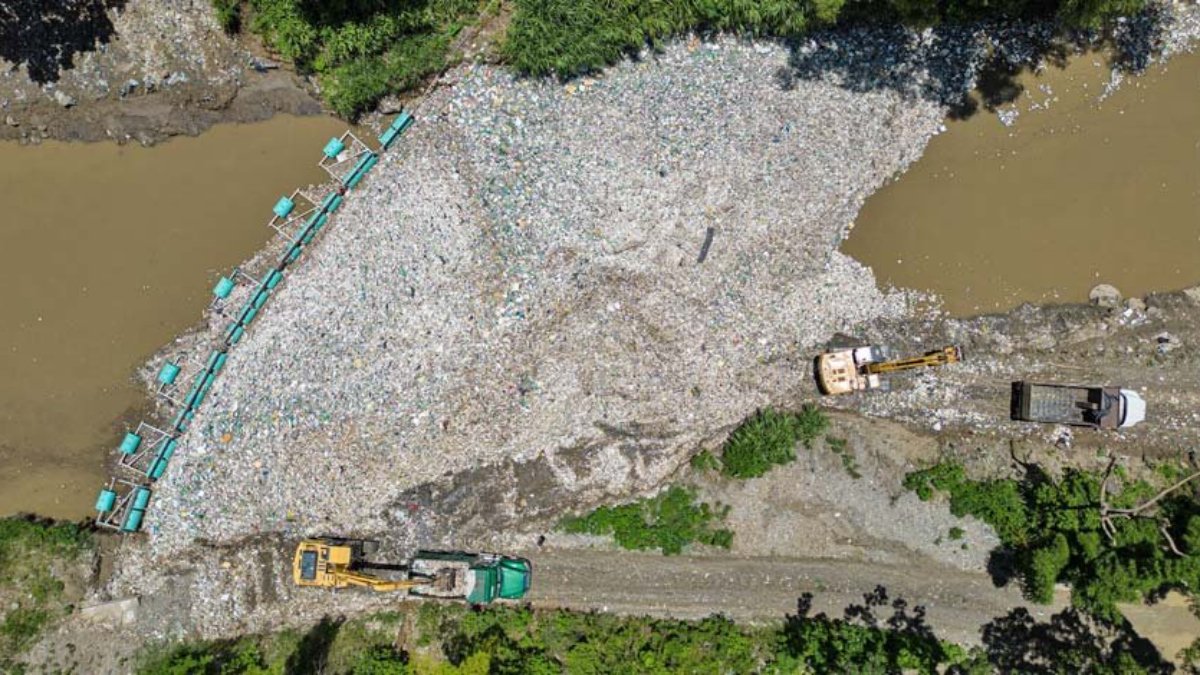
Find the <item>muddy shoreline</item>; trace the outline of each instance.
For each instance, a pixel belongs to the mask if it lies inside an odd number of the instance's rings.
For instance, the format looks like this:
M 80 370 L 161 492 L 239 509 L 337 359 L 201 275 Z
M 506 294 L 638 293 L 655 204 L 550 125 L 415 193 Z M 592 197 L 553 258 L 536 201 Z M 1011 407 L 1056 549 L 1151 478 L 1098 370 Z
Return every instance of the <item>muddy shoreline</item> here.
M 196 136 L 217 124 L 263 122 L 278 114 L 308 116 L 324 114 L 322 106 L 303 85 L 301 78 L 288 71 L 280 69 L 261 73 L 249 72 L 245 83 L 214 86 L 203 84 L 186 84 L 163 91 L 96 100 L 67 107 L 43 100 L 10 105 L 4 112 L 4 119 L 0 129 L 0 140 L 37 144 L 44 140 L 136 142 L 148 146 L 178 135 Z

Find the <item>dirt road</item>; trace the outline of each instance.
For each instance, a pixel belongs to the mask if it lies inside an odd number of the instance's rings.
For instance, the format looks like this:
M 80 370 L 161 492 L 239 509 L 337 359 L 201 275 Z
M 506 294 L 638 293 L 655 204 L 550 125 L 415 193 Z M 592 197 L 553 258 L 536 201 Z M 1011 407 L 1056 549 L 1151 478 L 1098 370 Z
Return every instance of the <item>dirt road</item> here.
M 530 596 L 535 607 L 559 607 L 629 614 L 698 618 L 718 613 L 743 621 L 776 620 L 796 611 L 798 599 L 805 593 L 813 594 L 813 611 L 839 617 L 847 606 L 858 603 L 878 585 L 886 588 L 890 598 L 903 598 L 909 606 L 922 605 L 928 610 L 927 619 L 938 635 L 955 642 L 979 643 L 978 627 L 1018 606 L 1026 605 L 1016 587 L 996 588 L 987 575 L 931 565 L 926 559 L 906 566 L 848 561 L 791 558 L 755 558 L 680 556 L 599 550 L 526 551 L 534 565 L 535 579 Z M 1048 615 L 1055 608 L 1039 606 L 1031 611 Z

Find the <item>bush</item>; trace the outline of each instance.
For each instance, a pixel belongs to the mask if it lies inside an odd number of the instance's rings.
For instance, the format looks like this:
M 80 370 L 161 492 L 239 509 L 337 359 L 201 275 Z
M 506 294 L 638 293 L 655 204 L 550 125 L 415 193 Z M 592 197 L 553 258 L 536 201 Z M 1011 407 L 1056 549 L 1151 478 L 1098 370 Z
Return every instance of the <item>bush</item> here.
M 795 459 L 794 447 L 798 439 L 796 425 L 791 416 L 766 408 L 754 414 L 733 432 L 722 451 L 722 471 L 729 476 L 739 478 L 751 478 L 765 475 L 774 465 L 789 463 Z
M 295 64 L 300 71 L 317 73 L 326 103 L 341 116 L 352 119 L 373 107 L 387 94 L 410 89 L 444 68 L 451 61 L 450 48 L 451 40 L 465 22 L 477 17 L 480 3 L 475 0 L 417 0 L 401 3 L 345 2 L 318 2 L 314 0 L 247 0 L 253 14 L 248 27 L 261 35 L 269 48 Z M 235 4 L 231 0 L 213 0 Z
M 232 34 L 240 31 L 241 23 L 241 9 L 240 0 L 212 0 L 217 19 L 223 30 Z
M 752 478 L 764 475 L 775 465 L 789 463 L 795 460 L 794 448 L 797 442 L 802 442 L 808 447 L 828 426 L 828 418 L 815 406 L 805 406 L 799 413 L 793 414 L 779 412 L 769 408 L 758 411 L 744 422 L 733 432 L 723 448 L 721 457 L 722 471 L 725 475 L 736 478 Z
M 714 527 L 726 515 L 728 508 L 713 507 L 706 503 L 695 503 L 696 496 L 695 489 L 673 486 L 665 492 L 655 497 L 620 506 L 599 508 L 585 516 L 565 519 L 559 528 L 568 533 L 590 534 L 602 536 L 611 535 L 619 546 L 627 549 L 644 550 L 660 549 L 666 555 L 680 554 L 684 547 L 696 541 L 709 545 L 727 548 L 731 547 L 733 532 Z

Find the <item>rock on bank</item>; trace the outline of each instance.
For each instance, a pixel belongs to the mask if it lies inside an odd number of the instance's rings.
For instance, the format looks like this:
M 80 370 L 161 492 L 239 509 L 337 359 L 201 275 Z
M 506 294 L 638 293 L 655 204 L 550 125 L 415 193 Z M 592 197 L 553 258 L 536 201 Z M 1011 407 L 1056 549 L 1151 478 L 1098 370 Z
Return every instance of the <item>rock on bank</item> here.
M 798 403 L 810 346 L 871 318 L 901 316 L 907 299 L 879 293 L 869 271 L 835 251 L 842 231 L 869 192 L 917 157 L 941 121 L 937 103 L 905 99 L 890 88 L 857 93 L 817 78 L 780 83 L 789 53 L 778 47 L 724 41 L 714 44 L 676 44 L 654 59 L 621 64 L 599 78 L 565 84 L 515 79 L 501 69 L 464 66 L 416 112 L 420 121 L 352 197 L 231 357 L 158 490 L 146 525 L 157 553 L 167 554 L 198 538 L 222 543 L 254 532 L 391 534 L 404 545 L 454 540 L 456 531 L 426 526 L 440 515 L 449 523 L 557 515 L 561 510 L 658 484 L 701 444 L 714 442 L 757 406 Z M 421 488 L 468 471 L 504 498 L 450 512 L 455 499 L 412 504 Z

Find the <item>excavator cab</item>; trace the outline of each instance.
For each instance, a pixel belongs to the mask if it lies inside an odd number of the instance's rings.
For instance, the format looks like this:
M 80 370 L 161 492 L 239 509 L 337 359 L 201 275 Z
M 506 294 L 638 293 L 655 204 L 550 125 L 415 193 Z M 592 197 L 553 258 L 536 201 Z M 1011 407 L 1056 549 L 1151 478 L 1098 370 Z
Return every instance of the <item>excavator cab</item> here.
M 295 583 L 300 586 L 311 586 L 333 588 L 345 586 L 338 582 L 337 572 L 348 572 L 357 559 L 355 542 L 330 540 L 304 540 L 299 545 L 295 553 L 293 575 Z

